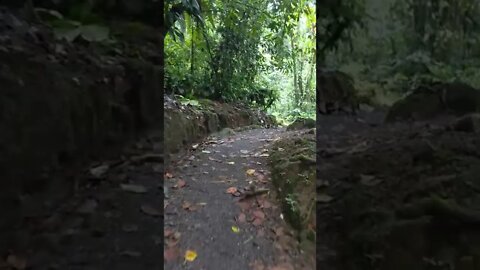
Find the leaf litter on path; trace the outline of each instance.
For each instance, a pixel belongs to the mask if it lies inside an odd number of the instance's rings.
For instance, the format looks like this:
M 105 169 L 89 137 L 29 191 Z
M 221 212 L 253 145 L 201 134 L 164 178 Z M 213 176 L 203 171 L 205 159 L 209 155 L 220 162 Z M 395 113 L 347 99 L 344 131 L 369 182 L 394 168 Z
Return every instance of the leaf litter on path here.
M 179 242 L 181 235 L 181 234 L 182 233 L 171 230 L 166 229 L 168 230 L 164 231 L 164 237 L 165 243 L 168 247 L 172 247 L 176 246 Z
M 170 262 L 176 259 L 180 254 L 180 252 L 178 248 L 176 247 L 171 247 L 169 248 L 164 250 L 164 259 L 166 262 Z
M 191 211 L 195 211 L 197 210 L 197 206 L 196 206 L 191 203 L 187 201 L 184 201 L 182 205 L 182 207 L 184 210 Z
M 227 194 L 232 194 L 232 195 L 238 191 L 239 190 L 235 187 L 229 187 L 226 191 Z
M 246 221 L 246 215 L 244 213 L 240 213 L 238 217 L 236 218 L 237 222 L 241 223 L 245 223 Z
M 182 188 L 186 186 L 186 181 L 181 179 L 180 178 L 177 182 L 172 188 L 177 189 L 178 189 Z

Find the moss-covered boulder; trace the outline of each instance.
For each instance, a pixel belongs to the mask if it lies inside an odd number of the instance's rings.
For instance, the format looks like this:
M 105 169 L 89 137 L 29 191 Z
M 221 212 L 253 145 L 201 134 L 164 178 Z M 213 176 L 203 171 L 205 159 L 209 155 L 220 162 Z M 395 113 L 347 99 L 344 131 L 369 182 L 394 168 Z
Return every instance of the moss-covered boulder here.
M 358 108 L 357 92 L 355 88 L 353 78 L 345 73 L 338 71 L 320 71 L 318 77 L 317 90 L 318 94 L 317 107 L 318 112 L 324 114 L 328 114 L 341 111 L 355 114 Z
M 448 114 L 460 116 L 470 113 L 480 112 L 480 91 L 464 83 L 456 82 L 454 83 L 439 83 L 431 85 L 423 85 L 417 88 L 411 93 L 395 103 L 389 110 L 385 120 L 387 122 L 391 122 L 401 120 L 425 120 L 434 118 L 438 116 Z
M 294 122 L 290 124 L 287 128 L 288 131 L 294 130 L 307 129 L 315 128 L 316 126 L 316 122 L 314 119 L 308 118 L 297 118 Z
M 315 208 L 316 188 L 315 190 L 316 173 L 315 166 L 316 162 L 315 157 L 315 136 L 308 132 L 297 132 L 278 141 L 272 146 L 272 153 L 270 157 L 272 172 L 272 180 L 278 192 L 278 196 L 282 206 L 282 210 L 285 215 L 286 219 L 293 228 L 297 230 L 299 238 L 306 249 L 314 248 L 316 220 Z

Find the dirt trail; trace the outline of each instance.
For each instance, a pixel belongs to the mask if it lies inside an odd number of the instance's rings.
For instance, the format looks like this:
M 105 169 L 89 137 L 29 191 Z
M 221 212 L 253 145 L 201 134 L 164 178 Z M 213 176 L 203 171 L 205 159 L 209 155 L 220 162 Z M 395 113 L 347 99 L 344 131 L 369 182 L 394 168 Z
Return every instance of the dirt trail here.
M 166 263 L 166 270 L 189 269 L 205 270 L 229 269 L 234 270 L 257 269 L 314 269 L 298 264 L 300 255 L 290 245 L 295 242 L 287 232 L 285 221 L 281 217 L 281 212 L 272 193 L 258 196 L 238 202 L 244 195 L 253 192 L 242 189 L 250 185 L 260 189 L 272 189 L 268 169 L 268 143 L 282 135 L 282 129 L 255 129 L 220 138 L 211 138 L 180 162 L 169 172 L 173 178 L 166 180 L 166 186 L 170 187 L 165 212 L 165 229 L 167 233 L 165 249 L 170 258 Z M 186 250 L 196 251 L 197 257 L 193 262 L 184 262 L 184 256 Z M 232 187 L 238 188 L 239 193 L 230 195 L 226 190 Z M 288 254 L 281 250 L 289 250 Z

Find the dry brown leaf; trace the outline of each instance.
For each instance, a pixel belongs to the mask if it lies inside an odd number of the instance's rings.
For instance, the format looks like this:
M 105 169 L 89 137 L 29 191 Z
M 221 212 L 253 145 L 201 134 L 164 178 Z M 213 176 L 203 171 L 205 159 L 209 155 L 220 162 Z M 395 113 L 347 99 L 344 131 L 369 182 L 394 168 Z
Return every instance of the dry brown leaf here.
M 253 214 L 256 218 L 263 219 L 265 218 L 265 216 L 264 212 L 260 210 L 257 210 L 253 212 Z
M 254 226 L 259 226 L 263 223 L 263 219 L 259 218 L 255 218 L 252 223 Z
M 176 259 L 180 254 L 179 249 L 175 247 L 173 247 L 166 249 L 164 252 L 164 260 L 168 262 L 170 262 Z
M 155 208 L 150 205 L 146 205 L 146 204 L 141 206 L 141 211 L 146 214 L 152 216 L 156 217 L 158 216 L 162 216 L 162 213 Z
M 239 201 L 238 204 L 242 210 L 245 210 L 243 211 L 250 209 L 252 206 L 252 200 L 241 200 L 243 201 Z
M 262 206 L 264 209 L 268 209 L 272 207 L 270 206 L 272 206 L 270 202 L 265 200 L 262 205 Z
M 172 187 L 178 189 L 185 187 L 186 185 L 186 181 L 185 181 L 181 179 L 180 178 L 177 182 L 177 184 Z
M 173 235 L 175 231 L 171 229 L 166 228 L 168 229 L 164 229 L 164 237 L 167 238 L 168 238 Z
M 226 193 L 234 195 L 232 194 L 235 194 L 237 192 L 237 188 L 235 187 L 229 187 L 226 191 Z
M 237 216 L 237 221 L 240 223 L 245 223 L 246 221 L 246 215 L 244 213 L 240 213 L 238 217 Z
M 187 201 L 184 201 L 182 205 L 182 208 L 188 211 L 195 211 L 197 209 L 196 206 L 192 205 L 193 204 Z

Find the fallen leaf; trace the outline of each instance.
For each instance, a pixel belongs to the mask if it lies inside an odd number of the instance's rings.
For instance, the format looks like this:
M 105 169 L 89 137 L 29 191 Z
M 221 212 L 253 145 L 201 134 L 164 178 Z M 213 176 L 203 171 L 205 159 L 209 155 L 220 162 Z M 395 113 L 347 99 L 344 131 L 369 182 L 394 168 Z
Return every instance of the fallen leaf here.
M 244 213 L 240 213 L 238 217 L 237 216 L 237 221 L 240 223 L 245 223 L 246 221 L 246 215 Z
M 177 182 L 177 184 L 172 187 L 178 189 L 185 187 L 186 185 L 186 181 L 181 179 L 180 178 Z
M 142 205 L 141 207 L 141 211 L 146 214 L 148 215 L 157 217 L 158 216 L 162 216 L 162 213 L 153 207 L 149 205 Z
M 227 189 L 226 192 L 226 193 L 230 194 L 234 195 L 233 194 L 237 192 L 237 188 L 235 187 L 231 187 Z
M 167 246 L 170 247 L 174 247 L 178 244 L 179 240 L 180 239 L 171 238 L 173 239 L 167 239 L 166 242 Z
M 253 212 L 253 215 L 257 218 L 264 219 L 265 217 L 265 216 L 264 212 L 260 210 L 257 210 Z
M 262 206 L 264 209 L 268 209 L 271 208 L 272 205 L 271 204 L 269 201 L 264 201 L 262 205 Z
M 255 169 L 248 169 L 246 172 L 246 174 L 250 176 L 254 175 L 255 171 Z
M 187 250 L 185 254 L 185 260 L 191 262 L 195 260 L 197 256 L 197 253 L 195 251 L 191 250 Z
M 13 255 L 9 255 L 7 258 L 6 263 L 10 266 L 14 268 L 16 270 L 22 270 L 26 269 L 27 265 L 26 259 L 25 258 L 21 258 L 17 256 Z
M 239 233 L 240 231 L 240 229 L 238 227 L 234 226 L 231 227 L 231 228 L 234 233 Z
M 185 201 L 184 201 L 182 205 L 182 208 L 189 211 L 195 211 L 197 208 L 189 202 Z
M 165 177 L 171 179 L 169 178 L 173 178 L 173 175 L 171 173 L 167 172 L 166 174 L 165 172 Z
M 174 230 L 170 229 L 164 229 L 164 237 L 167 238 L 168 238 L 174 234 Z
M 259 218 L 255 218 L 253 222 L 251 223 L 256 226 L 260 226 L 263 222 L 263 219 Z
M 122 190 L 131 192 L 136 193 L 145 193 L 147 192 L 147 188 L 141 185 L 129 184 L 120 184 L 120 186 Z
M 173 247 L 166 249 L 164 252 L 164 260 L 168 262 L 175 260 L 179 255 L 179 251 L 178 248 L 174 247 Z
M 109 169 L 109 165 L 105 164 L 106 165 L 101 165 L 90 169 L 90 173 L 93 177 L 97 178 L 101 178 L 108 170 Z
M 239 201 L 238 204 L 242 210 L 248 210 L 252 205 L 252 201 L 250 200 L 241 200 L 243 201 Z
M 318 194 L 317 197 L 317 202 L 323 203 L 327 203 L 333 200 L 333 197 L 329 195 L 325 194 Z

